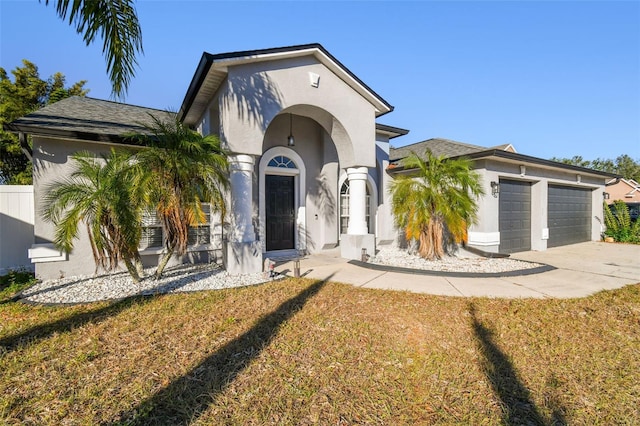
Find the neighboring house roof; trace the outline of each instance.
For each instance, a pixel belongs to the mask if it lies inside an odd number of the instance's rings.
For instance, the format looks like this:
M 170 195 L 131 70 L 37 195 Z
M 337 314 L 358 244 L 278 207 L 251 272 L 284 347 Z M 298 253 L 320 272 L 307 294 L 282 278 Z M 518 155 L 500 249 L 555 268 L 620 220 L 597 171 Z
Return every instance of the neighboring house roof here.
M 606 186 L 615 187 L 619 190 L 618 194 L 623 193 L 626 198 L 630 198 L 634 197 L 636 193 L 640 194 L 640 184 L 633 179 L 618 178 L 620 179 L 614 179 L 606 184 L 608 185 Z
M 376 124 L 376 129 L 377 133 L 380 133 L 386 135 L 391 139 L 408 134 L 409 130 L 377 123 Z
M 438 138 L 434 138 L 421 142 L 399 148 L 390 148 L 390 162 L 389 171 L 394 173 L 401 172 L 405 170 L 400 163 L 401 159 L 407 157 L 412 151 L 421 156 L 428 148 L 435 156 L 444 156 L 448 158 L 453 158 L 464 157 L 474 160 L 489 158 L 496 158 L 505 162 L 509 162 L 517 164 L 533 164 L 550 169 L 562 169 L 574 171 L 584 175 L 593 175 L 603 177 L 615 178 L 620 176 L 615 174 L 538 158 L 517 153 L 511 144 L 507 144 L 492 148 L 488 148 L 450 140 Z
M 226 77 L 229 67 L 243 64 L 300 57 L 311 55 L 333 72 L 372 104 L 376 109 L 376 117 L 392 111 L 394 107 L 376 93 L 332 55 L 320 43 L 308 44 L 266 49 L 214 54 L 204 52 L 186 94 L 179 112 L 180 119 L 189 125 L 195 125 L 197 120 L 201 117 L 208 105 L 210 100 Z
M 513 152 L 517 152 L 515 148 L 512 144 L 503 144 L 490 148 L 492 149 L 496 149 Z
M 57 137 L 103 142 L 122 143 L 126 134 L 147 132 L 144 126 L 152 124 L 151 114 L 161 120 L 174 120 L 175 114 L 165 111 L 92 98 L 74 96 L 56 102 L 5 125 L 4 128 L 9 131 L 28 133 L 34 135 Z

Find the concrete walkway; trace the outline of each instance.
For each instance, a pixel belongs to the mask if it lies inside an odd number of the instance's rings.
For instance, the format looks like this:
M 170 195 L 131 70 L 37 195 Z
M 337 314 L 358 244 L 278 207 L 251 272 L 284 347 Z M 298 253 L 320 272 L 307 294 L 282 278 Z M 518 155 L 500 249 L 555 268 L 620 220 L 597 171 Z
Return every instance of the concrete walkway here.
M 331 281 L 346 283 L 365 288 L 394 290 L 437 295 L 465 297 L 520 298 L 574 298 L 585 297 L 602 290 L 620 288 L 629 284 L 640 283 L 640 245 L 588 242 L 568 246 L 553 248 L 543 252 L 531 251 L 513 254 L 512 258 L 551 265 L 557 269 L 531 275 L 496 277 L 462 277 L 403 273 L 388 271 L 374 270 L 354 265 L 339 257 L 339 250 L 313 255 L 301 260 L 301 272 L 306 278 L 323 279 L 331 276 Z M 293 275 L 293 263 L 289 262 L 278 266 L 275 270 Z

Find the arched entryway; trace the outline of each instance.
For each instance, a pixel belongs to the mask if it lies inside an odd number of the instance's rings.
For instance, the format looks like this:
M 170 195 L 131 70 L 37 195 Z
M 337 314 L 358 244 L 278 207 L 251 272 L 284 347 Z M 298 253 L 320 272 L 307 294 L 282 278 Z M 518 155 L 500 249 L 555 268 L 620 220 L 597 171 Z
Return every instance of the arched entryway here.
M 290 250 L 306 250 L 305 230 L 305 204 L 306 168 L 303 160 L 295 151 L 287 147 L 278 146 L 269 149 L 263 154 L 259 166 L 259 194 L 263 194 L 259 198 L 260 237 L 263 252 Z

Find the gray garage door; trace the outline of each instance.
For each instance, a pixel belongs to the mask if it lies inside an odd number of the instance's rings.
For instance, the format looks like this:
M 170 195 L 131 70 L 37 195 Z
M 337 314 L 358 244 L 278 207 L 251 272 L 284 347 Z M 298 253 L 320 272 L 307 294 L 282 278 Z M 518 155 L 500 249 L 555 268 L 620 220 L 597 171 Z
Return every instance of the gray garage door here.
M 531 184 L 527 182 L 500 179 L 499 210 L 500 252 L 507 253 L 530 250 L 531 246 Z
M 591 215 L 592 209 L 591 190 L 587 189 L 563 186 L 549 185 L 548 194 L 548 217 L 549 239 L 547 245 L 549 247 L 553 247 L 587 241 L 591 240 Z

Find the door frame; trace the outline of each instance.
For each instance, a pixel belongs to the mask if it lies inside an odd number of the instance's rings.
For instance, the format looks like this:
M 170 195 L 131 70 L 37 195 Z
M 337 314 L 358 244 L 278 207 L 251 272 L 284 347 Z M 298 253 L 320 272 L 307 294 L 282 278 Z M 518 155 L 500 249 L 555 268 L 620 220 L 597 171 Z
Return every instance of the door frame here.
M 259 165 L 259 190 L 258 194 L 259 204 L 259 227 L 260 241 L 263 253 L 266 253 L 266 189 L 265 187 L 266 175 L 275 175 L 294 176 L 294 200 L 295 214 L 294 249 L 301 251 L 306 250 L 306 236 L 305 232 L 306 226 L 306 168 L 300 155 L 290 148 L 282 146 L 277 146 L 269 149 L 263 153 Z M 297 168 L 272 167 L 267 165 L 273 158 L 281 155 L 290 158 L 295 164 Z
M 280 174 L 278 175 L 267 173 L 265 176 L 265 192 L 266 210 L 265 225 L 266 233 L 265 244 L 267 252 L 272 252 L 290 250 L 294 250 L 296 237 L 295 204 L 295 176 L 285 175 Z M 271 205 L 273 201 L 270 197 L 275 197 L 275 205 Z M 288 206 L 286 210 L 281 210 L 282 206 Z M 275 233 L 270 236 L 270 230 Z M 284 234 L 278 231 L 280 228 Z M 272 226 L 277 224 L 276 229 Z M 268 195 L 267 191 L 271 191 Z

